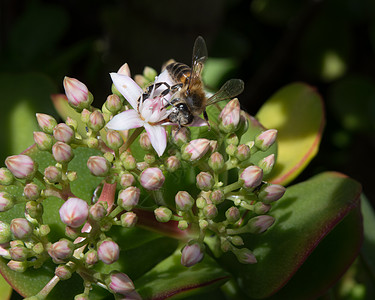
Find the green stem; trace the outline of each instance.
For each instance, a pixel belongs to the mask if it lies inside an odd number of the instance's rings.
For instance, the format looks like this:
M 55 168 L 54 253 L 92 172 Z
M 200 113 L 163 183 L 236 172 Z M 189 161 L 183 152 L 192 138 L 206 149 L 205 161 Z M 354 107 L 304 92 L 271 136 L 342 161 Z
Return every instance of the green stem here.
M 224 194 L 226 194 L 233 191 L 238 189 L 242 187 L 243 183 L 244 182 L 238 181 L 236 182 L 235 182 L 229 185 L 225 186 L 223 190 Z
M 60 278 L 59 277 L 55 275 L 44 287 L 36 296 L 39 298 L 37 299 L 45 299 L 52 290 L 60 280 Z
M 122 147 L 122 151 L 126 151 L 131 145 L 138 136 L 142 133 L 143 129 L 143 127 L 138 127 L 140 128 L 136 128 L 134 132 L 131 135 L 126 141 L 124 145 Z

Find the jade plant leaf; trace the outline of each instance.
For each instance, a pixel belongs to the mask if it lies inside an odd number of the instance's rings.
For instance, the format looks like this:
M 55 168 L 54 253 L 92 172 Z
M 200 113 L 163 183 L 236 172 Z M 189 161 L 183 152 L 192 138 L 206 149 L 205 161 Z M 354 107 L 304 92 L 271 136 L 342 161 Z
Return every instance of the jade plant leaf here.
M 287 188 L 285 195 L 271 208 L 270 215 L 275 217 L 276 221 L 272 227 L 263 234 L 244 236 L 245 245 L 253 251 L 259 263 L 251 265 L 240 265 L 232 254 L 227 254 L 220 260 L 234 276 L 242 290 L 251 298 L 265 298 L 274 294 L 286 285 L 287 286 L 279 292 L 284 296 L 276 299 L 298 299 L 315 298 L 337 280 L 348 267 L 357 255 L 362 241 L 362 221 L 359 209 L 359 199 L 361 191 L 361 186 L 358 182 L 339 173 L 327 172 L 318 175 L 306 181 Z M 292 278 L 289 284 L 294 284 L 294 289 L 288 289 L 287 283 Z
M 1 275 L 0 277 L 0 300 L 9 300 L 11 296 L 12 292 L 12 288 Z
M 278 158 L 269 180 L 274 183 L 286 185 L 299 175 L 316 154 L 321 140 L 322 133 L 325 123 L 323 103 L 320 96 L 314 88 L 302 83 L 295 83 L 287 86 L 276 92 L 261 108 L 256 116 L 260 123 L 267 128 L 273 128 L 278 130 Z
M 138 291 L 142 297 L 142 299 L 175 299 L 190 296 L 207 291 L 213 291 L 221 285 L 231 278 L 230 274 L 222 269 L 212 258 L 206 255 L 202 262 L 189 268 L 182 266 L 180 262 L 181 257 L 181 253 L 178 249 L 174 254 L 160 263 L 147 273 L 134 282 L 135 286 L 139 287 Z

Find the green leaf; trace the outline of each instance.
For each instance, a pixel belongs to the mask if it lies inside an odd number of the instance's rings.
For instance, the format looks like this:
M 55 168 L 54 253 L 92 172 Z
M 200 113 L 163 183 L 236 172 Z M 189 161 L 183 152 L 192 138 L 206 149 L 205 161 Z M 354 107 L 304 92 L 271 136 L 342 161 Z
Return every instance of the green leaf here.
M 173 255 L 164 260 L 143 276 L 134 282 L 138 292 L 139 292 L 143 299 L 172 299 L 183 298 L 208 291 L 213 291 L 228 280 L 230 279 L 230 275 L 219 266 L 216 263 L 212 258 L 206 255 L 202 262 L 193 266 L 188 268 L 181 265 L 180 261 L 181 257 L 181 253 L 178 249 Z
M 2 108 L 0 114 L 0 125 L 3 129 L 2 138 L 3 142 L 0 146 L 0 160 L 3 161 L 8 156 L 14 154 L 18 154 L 34 143 L 33 136 L 33 131 L 39 131 L 38 125 L 34 114 L 42 110 L 47 113 L 53 113 L 52 105 L 49 105 L 49 95 L 55 92 L 56 87 L 48 78 L 41 74 L 37 73 L 14 74 L 6 73 L 0 73 L 0 100 L 2 104 Z
M 12 293 L 12 288 L 0 274 L 0 300 L 9 300 Z
M 362 237 L 362 230 L 361 217 L 358 209 L 361 184 L 339 173 L 326 172 L 318 175 L 305 182 L 289 187 L 283 197 L 274 204 L 270 213 L 276 220 L 273 226 L 263 234 L 244 236 L 245 245 L 253 251 L 259 263 L 251 265 L 242 265 L 237 262 L 233 254 L 226 254 L 221 260 L 234 275 L 239 285 L 248 296 L 254 298 L 262 298 L 270 296 L 282 288 L 293 277 L 292 282 L 298 279 L 299 288 L 286 290 L 285 295 L 289 296 L 280 299 L 299 299 L 314 298 L 336 280 L 337 280 L 350 264 L 358 253 Z M 298 269 L 306 267 L 309 272 L 303 272 L 300 279 Z M 308 279 L 310 275 L 314 280 Z M 311 258 L 313 263 L 308 262 Z M 291 296 L 300 295 L 295 298 Z
M 269 181 L 280 184 L 286 185 L 299 175 L 316 154 L 321 140 L 322 133 L 325 123 L 323 103 L 320 96 L 314 88 L 302 83 L 293 83 L 276 92 L 261 108 L 255 117 L 268 129 L 278 129 L 278 158 Z
M 374 232 L 375 226 L 375 213 L 370 203 L 363 193 L 361 196 L 362 214 L 363 214 L 364 230 L 364 240 L 363 245 L 361 251 L 361 256 L 365 265 L 369 271 L 372 275 L 373 280 L 375 280 L 375 230 Z

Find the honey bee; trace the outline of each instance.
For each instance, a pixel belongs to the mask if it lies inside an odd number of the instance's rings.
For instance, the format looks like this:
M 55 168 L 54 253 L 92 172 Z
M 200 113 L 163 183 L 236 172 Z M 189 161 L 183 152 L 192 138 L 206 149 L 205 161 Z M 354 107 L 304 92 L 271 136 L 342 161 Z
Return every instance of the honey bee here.
M 168 64 L 163 72 L 167 72 L 169 78 L 174 84 L 170 85 L 166 82 L 159 82 L 155 84 L 154 89 L 164 85 L 168 88 L 160 94 L 165 95 L 172 94 L 171 100 L 167 103 L 166 107 L 171 106 L 171 112 L 169 115 L 169 121 L 178 124 L 179 128 L 190 125 L 194 122 L 195 118 L 199 116 L 203 113 L 204 118 L 209 127 L 208 116 L 206 112 L 206 107 L 221 101 L 235 97 L 243 91 L 244 87 L 243 81 L 239 79 L 232 79 L 226 82 L 214 95 L 207 97 L 204 88 L 201 75 L 207 56 L 207 50 L 205 42 L 200 35 L 195 41 L 192 58 L 192 68 L 183 63 L 175 62 Z

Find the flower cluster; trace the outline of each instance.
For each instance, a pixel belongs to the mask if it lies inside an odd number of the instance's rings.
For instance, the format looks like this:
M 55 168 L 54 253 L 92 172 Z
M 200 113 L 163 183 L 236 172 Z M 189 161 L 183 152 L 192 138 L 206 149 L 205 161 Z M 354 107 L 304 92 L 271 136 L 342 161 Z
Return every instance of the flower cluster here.
M 68 117 L 64 123 L 58 123 L 51 115 L 37 114 L 40 131 L 33 133 L 37 151 L 50 154 L 52 162 L 39 167 L 32 152 L 8 157 L 5 161 L 7 168 L 0 168 L 0 183 L 3 187 L 0 193 L 0 212 L 6 212 L 19 205 L 25 205 L 25 215 L 14 219 L 9 223 L 0 221 L 0 233 L 1 255 L 8 260 L 9 268 L 20 273 L 31 267 L 38 268 L 49 259 L 56 264 L 55 274 L 48 286 L 37 295 L 43 298 L 59 280 L 68 280 L 75 271 L 84 279 L 84 290 L 78 299 L 88 299 L 91 285 L 98 285 L 119 296 L 131 299 L 140 298 L 130 277 L 114 267 L 109 273 L 98 272 L 97 266 L 103 264 L 113 267 L 122 255 L 118 241 L 121 237 L 111 235 L 111 227 L 118 226 L 131 230 L 134 226 L 151 224 L 152 230 L 180 239 L 181 264 L 187 267 L 193 266 L 203 260 L 208 246 L 216 256 L 226 252 L 232 252 L 241 264 L 256 264 L 256 258 L 251 250 L 244 247 L 243 236 L 265 232 L 274 222 L 274 217 L 267 215 L 273 203 L 284 195 L 285 188 L 276 184 L 267 183 L 263 178 L 271 172 L 275 161 L 275 154 L 257 155 L 267 152 L 274 143 L 277 135 L 277 130 L 262 130 L 249 138 L 250 117 L 241 110 L 238 99 L 231 99 L 222 109 L 212 108 L 208 115 L 218 115 L 215 121 L 210 121 L 211 129 L 179 127 L 168 121 L 169 109 L 164 106 L 169 96 L 161 93 L 162 87 L 155 88 L 155 83 L 165 80 L 163 76 L 156 77 L 156 73 L 148 67 L 143 76 L 137 76 L 135 82 L 131 77 L 127 64 L 111 75 L 113 82 L 112 92 L 100 110 L 92 106 L 93 97 L 86 86 L 78 80 L 66 77 L 64 83 L 67 101 L 81 115 L 79 120 Z M 80 175 L 72 163 L 79 148 L 97 151 L 85 161 L 84 168 L 103 181 L 90 199 L 82 199 L 73 193 L 71 185 Z M 45 200 L 55 196 L 63 202 L 59 210 L 59 217 L 65 228 L 65 236 L 55 240 L 50 227 L 44 220 Z M 153 214 L 144 214 L 151 209 Z

